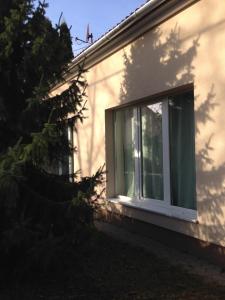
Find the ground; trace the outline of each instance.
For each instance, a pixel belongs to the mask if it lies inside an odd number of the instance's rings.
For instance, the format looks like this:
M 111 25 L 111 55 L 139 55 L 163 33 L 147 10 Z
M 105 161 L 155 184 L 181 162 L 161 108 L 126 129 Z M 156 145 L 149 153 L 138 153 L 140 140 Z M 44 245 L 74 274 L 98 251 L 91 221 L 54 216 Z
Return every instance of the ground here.
M 62 271 L 58 274 L 45 275 L 37 280 L 29 280 L 23 283 L 17 284 L 11 282 L 4 286 L 1 286 L 0 297 L 1 300 L 25 300 L 29 299 L 36 300 L 42 299 L 55 300 L 70 300 L 74 299 L 93 300 L 113 299 L 118 300 L 127 299 L 132 300 L 141 299 L 145 300 L 149 299 L 166 300 L 168 299 L 213 300 L 225 299 L 225 285 L 218 281 L 214 280 L 206 280 L 205 277 L 189 272 L 180 266 L 170 264 L 168 260 L 157 255 L 150 251 L 115 239 L 104 233 L 96 232 L 90 247 L 84 251 L 79 261 L 71 261 L 70 267 Z

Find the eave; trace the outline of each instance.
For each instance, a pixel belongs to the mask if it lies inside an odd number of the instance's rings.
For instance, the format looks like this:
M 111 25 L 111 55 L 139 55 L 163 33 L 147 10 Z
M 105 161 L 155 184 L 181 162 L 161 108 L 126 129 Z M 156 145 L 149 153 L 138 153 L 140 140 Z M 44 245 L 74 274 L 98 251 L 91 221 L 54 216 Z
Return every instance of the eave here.
M 75 76 L 78 66 L 84 66 L 86 70 L 90 68 L 104 59 L 122 48 L 133 41 L 146 32 L 152 29 L 194 3 L 201 0 L 151 0 L 135 11 L 109 31 L 87 48 L 74 58 L 70 64 L 64 77 L 66 81 L 70 81 Z M 59 88 L 63 83 L 56 86 L 55 88 Z

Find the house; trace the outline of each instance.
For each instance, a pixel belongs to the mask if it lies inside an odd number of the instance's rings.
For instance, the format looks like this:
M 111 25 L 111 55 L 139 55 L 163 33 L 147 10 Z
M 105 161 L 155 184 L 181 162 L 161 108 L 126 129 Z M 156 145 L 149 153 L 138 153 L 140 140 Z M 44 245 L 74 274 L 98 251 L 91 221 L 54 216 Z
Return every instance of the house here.
M 107 173 L 106 194 L 108 220 L 117 222 L 169 244 L 191 251 L 225 265 L 225 100 L 225 2 L 220 0 L 150 0 L 122 21 L 76 57 L 71 64 L 68 81 L 72 78 L 78 64 L 84 61 L 87 69 L 86 77 L 88 84 L 87 118 L 74 135 L 74 140 L 79 150 L 74 159 L 75 169 L 81 169 L 83 176 L 90 175 L 106 162 Z M 66 85 L 57 87 L 56 92 L 65 89 Z

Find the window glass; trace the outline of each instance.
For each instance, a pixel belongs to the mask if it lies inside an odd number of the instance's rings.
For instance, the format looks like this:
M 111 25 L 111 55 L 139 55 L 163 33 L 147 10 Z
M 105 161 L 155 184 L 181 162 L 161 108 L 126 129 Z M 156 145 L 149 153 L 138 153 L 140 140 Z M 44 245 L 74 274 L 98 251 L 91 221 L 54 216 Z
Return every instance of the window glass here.
M 59 174 L 62 175 L 69 175 L 73 173 L 73 157 L 72 153 L 71 153 L 63 156 L 59 162 Z M 64 129 L 63 132 L 65 140 L 65 144 L 66 142 L 68 146 L 72 148 L 73 146 L 73 126 L 68 124 Z
M 74 173 L 74 166 L 73 149 L 74 145 L 73 138 L 73 127 L 72 125 L 68 125 L 68 141 L 72 150 L 71 153 L 68 158 L 68 171 L 69 175 L 71 175 Z M 70 177 L 69 179 L 71 183 L 73 181 L 73 177 L 71 176 Z
M 160 103 L 151 105 L 147 105 L 141 108 L 141 137 L 142 177 L 142 196 L 146 198 L 156 199 L 163 200 L 163 160 L 162 137 L 162 104 Z
M 126 109 L 120 110 L 115 113 L 115 122 L 114 126 L 115 138 L 115 178 L 116 194 L 121 195 L 132 197 L 135 193 L 134 189 L 135 175 L 135 159 L 134 155 L 135 135 L 135 127 L 134 114 L 135 112 L 133 108 Z
M 145 104 L 117 110 L 114 114 L 114 142 L 115 164 L 115 194 L 120 195 L 127 196 L 133 199 L 124 199 L 138 206 L 165 212 L 165 210 L 173 214 L 178 214 L 181 212 L 180 208 L 184 208 L 196 210 L 196 189 L 195 166 L 195 139 L 194 116 L 194 99 L 193 90 L 170 98 L 155 104 Z M 193 211 L 187 210 L 184 212 L 190 215 L 191 219 Z
M 169 101 L 169 125 L 170 147 L 170 153 L 171 193 L 172 205 L 192 209 L 196 209 L 195 180 L 195 153 L 194 138 L 195 134 L 194 125 L 194 98 L 192 92 L 189 92 L 175 97 Z

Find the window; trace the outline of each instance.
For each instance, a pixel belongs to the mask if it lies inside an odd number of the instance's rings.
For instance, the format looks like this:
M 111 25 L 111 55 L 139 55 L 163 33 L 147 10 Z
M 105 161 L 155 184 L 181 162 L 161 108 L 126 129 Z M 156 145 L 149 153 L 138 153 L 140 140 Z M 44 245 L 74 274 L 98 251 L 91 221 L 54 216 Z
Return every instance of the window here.
M 114 112 L 114 120 L 115 186 L 115 193 L 121 201 L 134 206 L 186 219 L 196 219 L 195 173 L 195 157 L 194 138 L 195 134 L 194 125 L 194 101 L 193 92 L 187 92 L 180 95 L 164 99 L 160 102 L 153 104 L 146 104 L 119 109 Z
M 74 162 L 73 161 L 73 155 L 71 152 L 69 155 L 65 155 L 59 162 L 59 166 L 58 171 L 59 175 L 63 175 L 68 176 L 69 174 L 69 181 L 73 182 L 72 181 L 73 167 Z M 70 148 L 73 148 L 73 126 L 70 124 L 69 124 L 65 127 L 64 131 L 65 139 L 69 144 Z
M 62 130 L 63 139 L 63 143 L 65 147 L 64 151 L 68 151 L 68 144 L 71 149 L 71 152 L 62 155 L 61 151 L 57 152 L 55 152 L 56 158 L 52 161 L 51 165 L 47 166 L 48 172 L 52 173 L 53 174 L 63 176 L 67 178 L 68 176 L 69 181 L 72 182 L 73 180 L 74 165 L 73 150 L 73 125 L 69 123 Z

